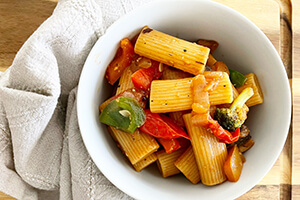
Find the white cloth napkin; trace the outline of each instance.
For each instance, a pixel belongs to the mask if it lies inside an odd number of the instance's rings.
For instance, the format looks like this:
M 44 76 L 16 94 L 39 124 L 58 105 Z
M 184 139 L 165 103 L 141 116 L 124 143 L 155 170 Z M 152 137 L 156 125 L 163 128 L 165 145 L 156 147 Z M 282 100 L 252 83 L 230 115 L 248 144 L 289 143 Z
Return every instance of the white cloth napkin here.
M 49 199 L 53 200 L 58 199 L 66 200 L 71 199 L 132 199 L 119 190 L 109 182 L 97 168 L 88 154 L 81 137 L 77 121 L 76 100 L 77 87 L 81 71 L 88 54 L 96 41 L 114 21 L 124 14 L 148 0 L 61 0 L 58 4 L 51 17 L 44 22 L 25 43 L 16 56 L 11 67 L 5 72 L 0 75 L 0 190 L 18 199 Z

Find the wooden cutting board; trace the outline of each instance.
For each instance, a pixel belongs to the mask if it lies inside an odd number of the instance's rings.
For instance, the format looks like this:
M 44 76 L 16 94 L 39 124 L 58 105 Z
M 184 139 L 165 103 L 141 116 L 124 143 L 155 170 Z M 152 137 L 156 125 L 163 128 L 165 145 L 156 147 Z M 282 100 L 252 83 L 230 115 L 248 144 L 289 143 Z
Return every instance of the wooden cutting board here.
M 267 36 L 281 55 L 283 61 L 287 69 L 288 75 L 291 81 L 293 80 L 293 100 L 294 104 L 293 109 L 293 125 L 284 149 L 273 167 L 260 183 L 251 190 L 239 198 L 239 200 L 266 199 L 270 200 L 274 199 L 300 199 L 300 148 L 295 147 L 300 139 L 300 122 L 300 104 L 300 87 L 296 87 L 300 82 L 300 40 L 299 36 L 300 32 L 300 0 L 294 0 L 292 9 L 290 0 L 214 0 L 236 10 L 243 14 L 258 26 Z M 25 41 L 44 20 L 49 17 L 57 4 L 57 0 L 23 0 L 21 1 L 15 0 L 0 2 L 0 71 L 5 71 L 11 64 L 17 52 Z M 14 199 L 0 192 L 0 200 Z

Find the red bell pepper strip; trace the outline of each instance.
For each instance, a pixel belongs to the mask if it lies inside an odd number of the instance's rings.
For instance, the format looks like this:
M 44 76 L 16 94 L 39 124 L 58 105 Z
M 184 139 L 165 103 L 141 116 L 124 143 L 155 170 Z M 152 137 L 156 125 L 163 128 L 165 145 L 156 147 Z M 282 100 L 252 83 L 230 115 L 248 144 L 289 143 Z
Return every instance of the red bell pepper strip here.
M 181 137 L 176 139 L 178 140 L 178 141 L 181 147 L 182 148 L 186 148 L 190 146 L 191 144 L 190 140 L 189 140 L 185 138 Z
M 187 139 L 191 139 L 190 138 L 182 128 L 173 123 L 171 119 L 165 116 L 161 115 L 157 113 L 153 113 L 148 109 L 145 110 L 146 116 L 146 120 L 144 124 L 140 127 L 140 130 L 144 132 L 157 138 L 169 139 L 180 138 L 178 137 L 183 137 Z
M 158 142 L 163 146 L 167 154 L 168 153 L 172 153 L 174 151 L 179 150 L 177 149 L 182 148 L 186 149 L 186 148 L 191 145 L 190 140 L 189 140 L 185 138 L 181 137 L 179 138 L 171 139 L 167 139 L 157 138 Z
M 235 131 L 231 132 L 228 131 L 223 128 L 217 121 L 212 119 L 209 114 L 209 118 L 208 123 L 206 128 L 209 128 L 216 137 L 219 138 L 219 141 L 225 143 L 229 144 L 235 142 L 239 139 L 240 132 L 240 128 L 237 128 Z
M 154 75 L 153 80 L 155 80 L 159 79 L 162 75 L 162 69 L 160 69 L 159 65 L 160 67 L 160 62 L 152 60 L 151 59 L 152 66 L 155 70 L 155 74 Z
M 124 71 L 131 63 L 134 55 L 135 55 L 133 46 L 128 38 L 125 38 L 121 40 L 119 49 L 118 49 L 116 54 L 114 58 L 108 66 L 106 70 L 106 72 L 105 76 L 110 84 L 112 85 L 119 79 L 121 75 Z
M 192 123 L 196 126 L 201 126 L 207 129 L 210 129 L 214 135 L 218 138 L 220 142 L 227 143 L 229 144 L 234 142 L 238 140 L 240 131 L 239 128 L 234 131 L 235 132 L 230 132 L 226 130 L 219 124 L 217 120 L 214 120 L 208 112 L 207 113 L 199 114 L 194 114 L 192 117 Z
M 186 135 L 186 133 L 183 129 L 183 128 L 177 125 L 175 120 L 171 119 L 171 118 L 164 115 L 160 115 L 160 116 L 164 122 L 165 121 L 175 132 L 179 133 L 183 133 L 181 134 L 185 136 L 181 136 L 187 139 L 191 139 Z
M 178 140 L 179 139 L 167 139 L 157 138 L 158 142 L 163 146 L 166 152 L 167 153 L 171 153 L 176 150 L 180 148 L 181 148 L 181 146 Z
M 159 70 L 159 62 L 151 60 L 152 66 L 148 68 L 144 68 L 140 69 L 133 74 L 132 74 L 131 78 L 134 85 L 137 88 L 145 90 L 149 90 L 151 83 L 153 79 L 158 79 L 161 75 L 162 74 Z

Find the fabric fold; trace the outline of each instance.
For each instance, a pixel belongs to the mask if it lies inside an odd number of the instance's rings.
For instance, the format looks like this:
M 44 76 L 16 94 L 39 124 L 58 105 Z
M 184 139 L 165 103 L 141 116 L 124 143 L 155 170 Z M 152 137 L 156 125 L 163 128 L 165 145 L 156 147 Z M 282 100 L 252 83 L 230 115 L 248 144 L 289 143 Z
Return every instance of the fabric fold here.
M 104 177 L 90 157 L 82 140 L 78 125 L 76 105 L 77 86 L 84 63 L 95 42 L 103 35 L 108 27 L 118 18 L 142 4 L 148 0 L 60 0 L 52 15 L 31 35 L 18 52 L 10 68 L 5 72 L 0 74 L 0 190 L 18 199 L 63 199 L 132 199 L 130 197 L 118 189 Z

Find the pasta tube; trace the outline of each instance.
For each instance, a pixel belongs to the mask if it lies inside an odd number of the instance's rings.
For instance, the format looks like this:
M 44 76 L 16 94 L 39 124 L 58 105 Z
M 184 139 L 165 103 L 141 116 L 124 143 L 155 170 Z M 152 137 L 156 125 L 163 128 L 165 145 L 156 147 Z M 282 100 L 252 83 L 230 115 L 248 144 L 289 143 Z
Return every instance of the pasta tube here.
M 164 178 L 167 177 L 177 174 L 181 173 L 180 172 L 174 164 L 174 163 L 184 151 L 186 149 L 181 148 L 171 153 L 166 153 L 165 150 L 161 150 L 157 152 L 156 153 L 158 160 L 157 158 L 157 163 L 159 170 Z
M 153 137 L 138 130 L 138 129 L 132 134 L 127 133 L 110 126 L 109 131 L 114 139 L 119 144 L 121 149 L 128 158 L 133 165 L 139 162 L 154 152 L 159 148 L 159 145 Z
M 253 89 L 254 94 L 251 98 L 247 100 L 246 105 L 249 107 L 259 104 L 263 103 L 263 94 L 258 80 L 256 75 L 253 73 L 251 73 L 246 75 L 247 79 L 243 86 L 237 88 L 238 92 L 242 92 L 245 88 L 250 87 Z
M 157 155 L 154 153 L 152 153 L 152 154 L 145 158 L 133 165 L 134 169 L 139 172 L 140 171 L 156 161 L 157 159 Z
M 168 80 L 179 79 L 186 78 L 194 76 L 193 75 L 186 72 L 184 72 L 175 68 L 169 67 L 165 67 L 162 74 L 161 79 L 164 80 Z
M 176 161 L 174 164 L 186 177 L 189 180 L 194 184 L 197 184 L 200 180 L 200 175 L 195 158 L 192 147 L 191 145 Z
M 126 68 L 122 74 L 119 81 L 118 87 L 116 91 L 116 95 L 117 95 L 126 90 L 132 88 L 134 88 L 134 86 L 131 79 L 131 76 L 133 73 L 132 69 L 130 67 L 130 66 Z
M 187 114 L 183 116 L 186 126 L 186 127 L 191 138 L 191 142 L 196 161 L 199 171 L 201 179 L 203 184 L 208 185 L 215 185 L 224 182 L 226 178 L 223 167 L 227 156 L 227 151 L 225 143 L 220 143 L 216 137 L 206 129 L 202 127 L 193 126 L 191 120 L 191 114 Z
M 168 80 L 179 79 L 186 78 L 194 76 L 193 75 L 171 67 L 165 67 L 161 77 L 162 80 Z M 182 116 L 188 112 L 190 111 L 179 111 L 177 112 L 171 112 L 169 113 L 169 117 L 175 120 L 179 126 L 184 127 L 185 125 Z
M 187 110 L 191 109 L 191 105 L 193 104 L 193 100 L 191 86 L 193 78 L 184 78 L 186 79 L 168 80 L 156 80 L 152 81 L 150 93 L 150 108 L 151 112 L 156 113 L 160 113 L 173 112 Z M 209 100 L 211 105 L 217 105 L 221 104 L 230 103 L 233 101 L 233 96 L 231 84 L 229 77 L 227 73 L 223 72 L 223 75 L 215 89 L 209 92 Z M 206 72 L 207 74 L 210 72 Z
M 160 62 L 173 67 L 177 68 L 195 75 L 203 73 L 205 68 L 206 63 L 209 55 L 210 49 L 206 47 L 177 38 L 152 29 L 146 26 L 142 30 L 136 42 L 134 52 L 138 54 Z

